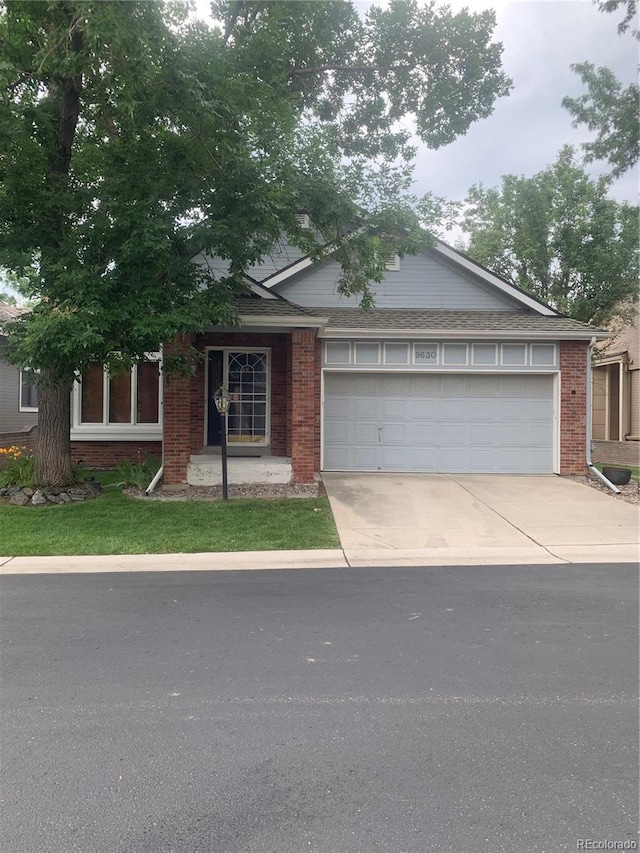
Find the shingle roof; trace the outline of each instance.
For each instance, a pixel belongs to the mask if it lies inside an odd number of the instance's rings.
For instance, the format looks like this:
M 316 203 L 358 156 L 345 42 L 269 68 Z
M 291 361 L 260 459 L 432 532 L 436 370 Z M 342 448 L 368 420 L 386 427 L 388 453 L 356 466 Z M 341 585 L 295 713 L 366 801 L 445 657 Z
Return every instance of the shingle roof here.
M 314 317 L 327 316 L 328 310 L 323 312 L 300 306 L 281 297 L 277 299 L 245 298 L 242 297 L 235 300 L 235 306 L 239 315 L 248 316 L 281 317 L 293 317 L 297 316 L 306 317 Z
M 13 320 L 25 312 L 25 309 L 20 307 L 8 304 L 9 303 L 0 302 L 0 324 Z
M 332 329 L 341 330 L 347 329 L 381 331 L 441 330 L 462 331 L 518 331 L 583 332 L 593 334 L 596 330 L 587 324 L 564 317 L 556 316 L 544 316 L 528 312 L 472 311 L 433 311 L 397 309 L 373 309 L 369 311 L 356 308 L 315 308 L 316 313 L 329 315 L 328 331 Z

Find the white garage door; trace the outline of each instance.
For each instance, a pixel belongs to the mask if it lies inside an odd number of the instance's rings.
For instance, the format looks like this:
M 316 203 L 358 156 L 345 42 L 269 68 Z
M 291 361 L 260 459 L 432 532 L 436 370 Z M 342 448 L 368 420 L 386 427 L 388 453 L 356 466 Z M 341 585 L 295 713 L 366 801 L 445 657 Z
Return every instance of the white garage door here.
M 324 469 L 328 471 L 450 472 L 501 473 L 553 473 L 553 401 L 551 376 L 399 374 L 326 373 L 325 379 L 324 426 Z

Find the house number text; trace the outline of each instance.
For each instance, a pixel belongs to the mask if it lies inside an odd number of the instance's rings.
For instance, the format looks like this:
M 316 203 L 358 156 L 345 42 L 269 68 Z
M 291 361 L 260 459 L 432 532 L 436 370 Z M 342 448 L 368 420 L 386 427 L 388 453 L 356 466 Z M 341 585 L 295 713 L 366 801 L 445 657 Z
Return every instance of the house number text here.
M 438 363 L 438 349 L 437 345 L 416 345 L 414 348 L 414 364 Z

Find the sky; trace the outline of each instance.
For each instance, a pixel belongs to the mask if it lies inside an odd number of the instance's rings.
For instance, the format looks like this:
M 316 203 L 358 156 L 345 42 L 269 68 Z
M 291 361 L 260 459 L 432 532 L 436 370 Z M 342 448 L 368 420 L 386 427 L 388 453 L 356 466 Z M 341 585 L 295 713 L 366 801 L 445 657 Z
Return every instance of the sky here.
M 619 37 L 616 27 L 624 14 L 623 10 L 610 14 L 601 13 L 590 0 L 446 0 L 453 10 L 466 7 L 476 12 L 493 7 L 497 20 L 494 40 L 503 43 L 503 68 L 515 85 L 510 96 L 497 101 L 492 116 L 473 125 L 464 137 L 436 152 L 421 146 L 416 164 L 414 190 L 419 195 L 429 192 L 454 200 L 463 200 L 472 184 L 483 182 L 487 186 L 498 186 L 503 174 L 533 175 L 554 161 L 563 144 L 579 145 L 594 137 L 587 129 L 572 129 L 570 114 L 560 105 L 564 95 L 577 96 L 585 91 L 580 79 L 569 67 L 573 63 L 588 61 L 609 68 L 627 85 L 637 79 L 639 43 L 628 33 Z M 636 171 L 625 174 L 611 189 L 610 194 L 619 201 L 638 202 L 638 175 Z M 382 5 L 386 0 L 355 0 L 354 4 L 363 15 L 373 3 Z M 209 0 L 195 0 L 199 17 L 208 18 Z M 601 163 L 586 167 L 594 176 L 607 170 L 607 165 Z
M 580 79 L 569 67 L 573 63 L 586 61 L 609 68 L 627 85 L 637 79 L 639 43 L 629 34 L 618 36 L 616 27 L 623 13 L 601 13 L 589 0 L 535 0 L 531 2 L 487 2 L 469 0 L 466 4 L 451 2 L 452 7 L 465 5 L 473 9 L 493 7 L 498 18 L 494 39 L 503 43 L 503 68 L 515 85 L 510 96 L 498 100 L 492 116 L 474 124 L 464 137 L 437 151 L 421 150 L 415 172 L 417 193 L 430 191 L 454 200 L 462 200 L 471 184 L 482 182 L 487 186 L 497 186 L 503 174 L 533 175 L 555 160 L 557 153 L 564 144 L 579 145 L 594 137 L 585 127 L 572 129 L 570 114 L 560 105 L 564 95 L 577 96 L 585 91 Z M 638 170 L 631 170 L 615 183 L 609 194 L 620 201 L 638 202 Z M 607 164 L 598 163 L 587 167 L 594 176 L 609 169 Z

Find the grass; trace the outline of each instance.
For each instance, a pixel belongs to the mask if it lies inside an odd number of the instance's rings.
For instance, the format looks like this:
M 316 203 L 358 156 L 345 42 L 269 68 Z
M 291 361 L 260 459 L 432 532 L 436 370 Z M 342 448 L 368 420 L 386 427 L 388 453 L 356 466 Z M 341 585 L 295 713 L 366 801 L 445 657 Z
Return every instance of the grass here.
M 640 468 L 633 466 L 619 464 L 609 463 L 601 463 L 599 462 L 594 464 L 601 472 L 604 467 L 621 468 L 630 469 L 632 473 L 631 474 L 632 479 L 640 484 Z
M 37 507 L 14 507 L 0 504 L 0 554 L 7 556 L 91 555 L 303 549 L 337 548 L 339 540 L 327 498 L 266 500 L 234 499 L 227 502 L 215 501 L 164 502 L 127 497 L 115 485 L 118 473 L 100 472 L 95 476 L 103 483 L 103 496 L 87 502 Z

